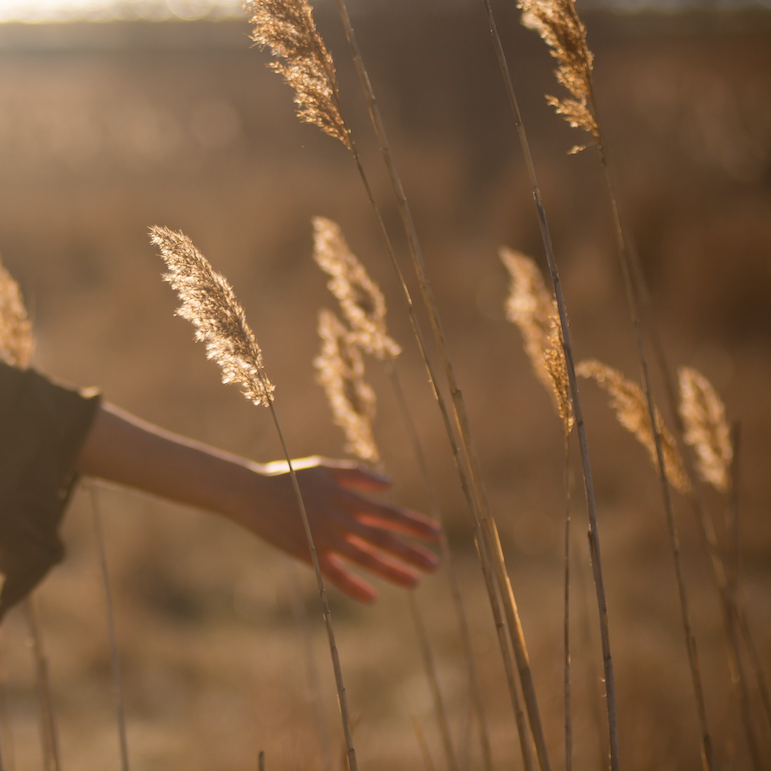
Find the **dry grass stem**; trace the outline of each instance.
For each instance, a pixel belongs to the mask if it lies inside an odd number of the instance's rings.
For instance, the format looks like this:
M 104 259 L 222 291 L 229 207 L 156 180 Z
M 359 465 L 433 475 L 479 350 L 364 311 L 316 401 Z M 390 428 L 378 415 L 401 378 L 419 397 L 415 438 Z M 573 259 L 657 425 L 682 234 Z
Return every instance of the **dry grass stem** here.
M 223 372 L 223 383 L 237 382 L 242 385 L 244 395 L 256 405 L 268 406 L 289 470 L 290 478 L 304 529 L 320 597 L 335 677 L 349 771 L 358 771 L 347 698 L 328 600 L 308 517 L 293 465 L 273 402 L 274 389 L 264 370 L 260 349 L 230 286 L 224 277 L 215 272 L 186 235 L 155 226 L 151 231 L 151 239 L 160 249 L 169 271 L 164 277 L 177 292 L 182 302 L 178 314 L 191 321 L 196 328 L 196 339 L 206 344 L 208 357 L 217 361 Z
M 120 671 L 111 587 L 109 577 L 108 565 L 97 490 L 93 481 L 89 485 L 92 508 L 93 523 L 99 556 L 102 579 L 105 595 L 105 603 L 109 637 L 113 680 L 115 686 L 116 706 L 121 764 L 122 771 L 129 771 L 129 760 L 124 698 Z
M 349 150 L 353 150 L 352 140 L 340 112 L 338 89 L 333 61 L 316 29 L 311 8 L 306 0 L 248 0 L 245 4 L 246 11 L 251 14 L 250 22 L 253 28 L 251 39 L 263 48 L 269 48 L 278 61 L 271 63 L 270 67 L 283 76 L 285 80 L 294 90 L 298 116 L 303 121 L 317 126 L 329 135 L 341 141 Z
M 563 347 L 564 341 L 556 302 L 552 294 L 547 290 L 540 271 L 533 259 L 503 246 L 499 256 L 511 275 L 511 288 L 506 303 L 507 319 L 518 326 L 523 336 L 525 349 L 537 377 L 551 395 L 567 436 L 570 432 L 574 423 L 567 370 Z
M 572 98 L 561 99 L 551 96 L 547 96 L 548 103 L 554 107 L 557 113 L 563 115 L 572 127 L 581 128 L 589 132 L 599 143 L 600 137 L 598 124 L 591 108 L 591 80 L 593 56 L 586 43 L 586 30 L 576 11 L 574 0 L 520 0 L 519 6 L 523 11 L 523 24 L 537 31 L 550 48 L 550 53 L 558 62 L 557 79 L 570 93 Z M 574 147 L 570 152 L 575 153 L 585 149 L 586 145 Z
M 363 460 L 378 464 L 380 457 L 373 435 L 372 425 L 375 415 L 376 396 L 374 390 L 364 381 L 364 365 L 362 356 L 354 341 L 351 333 L 332 312 L 322 309 L 319 315 L 318 333 L 322 341 L 321 353 L 314 361 L 318 382 L 323 386 L 334 415 L 334 422 L 343 429 L 347 440 L 346 450 Z
M 0 359 L 10 365 L 25 369 L 29 364 L 34 350 L 35 344 L 31 326 L 18 284 L 0 262 Z
M 679 409 L 685 430 L 684 435 L 684 442 L 694 448 L 697 460 L 696 465 L 698 473 L 702 480 L 712 485 L 721 492 L 728 492 L 731 485 L 730 470 L 733 453 L 730 428 L 726 419 L 724 404 L 708 380 L 695 369 L 684 367 L 678 370 L 681 399 Z
M 176 291 L 182 303 L 176 314 L 192 322 L 196 329 L 195 339 L 206 345 L 207 356 L 221 366 L 223 383 L 239 383 L 245 396 L 256 405 L 270 405 L 273 400 L 274 387 L 270 382 L 264 369 L 260 347 L 246 321 L 245 314 L 226 279 L 212 269 L 209 263 L 184 234 L 158 226 L 151 228 L 151 241 L 159 247 L 168 270 L 164 277 Z
M 352 254 L 337 224 L 328 219 L 317 217 L 313 218 L 314 235 L 314 259 L 331 278 L 327 286 L 339 302 L 343 314 L 353 333 L 352 339 L 367 352 L 382 360 L 396 358 L 401 352 L 401 348 L 387 333 L 385 320 L 386 308 L 384 296 L 358 259 Z
M 615 411 L 619 423 L 634 435 L 647 450 L 653 463 L 657 466 L 657 453 L 647 400 L 641 388 L 635 383 L 628 380 L 618 371 L 596 360 L 580 362 L 576 370 L 580 376 L 594 379 L 611 397 L 611 406 Z M 672 486 L 682 493 L 688 493 L 691 487 L 673 436 L 664 425 L 658 410 L 656 416 L 667 477 Z

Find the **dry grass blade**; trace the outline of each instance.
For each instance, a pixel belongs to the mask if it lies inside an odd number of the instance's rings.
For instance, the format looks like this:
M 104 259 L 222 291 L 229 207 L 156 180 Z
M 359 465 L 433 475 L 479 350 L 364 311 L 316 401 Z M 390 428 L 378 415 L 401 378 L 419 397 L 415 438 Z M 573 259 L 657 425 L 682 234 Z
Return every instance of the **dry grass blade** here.
M 152 227 L 150 240 L 159 247 L 168 270 L 164 277 L 177 292 L 182 303 L 176 314 L 192 322 L 196 329 L 196 340 L 206 343 L 207 357 L 219 363 L 224 383 L 238 383 L 242 385 L 244 395 L 256 405 L 270 405 L 273 400 L 274 387 L 270 382 L 264 369 L 261 351 L 230 286 L 225 278 L 213 270 L 208 262 L 184 234 L 160 227 Z
M 573 98 L 563 99 L 548 96 L 547 100 L 573 127 L 586 129 L 599 143 L 600 137 L 598 124 L 591 108 L 591 80 L 593 56 L 586 43 L 586 29 L 577 14 L 573 0 L 520 0 L 519 6 L 523 11 L 523 24 L 536 30 L 547 44 L 553 57 L 558 60 L 557 79 L 570 93 Z M 586 146 L 576 146 L 570 152 L 574 153 L 583 150 Z
M 353 150 L 351 138 L 340 112 L 335 71 L 333 61 L 316 29 L 310 5 L 304 0 L 249 0 L 245 4 L 246 11 L 251 14 L 250 22 L 253 26 L 251 39 L 263 48 L 267 46 L 278 60 L 270 65 L 294 90 L 298 116 L 305 122 L 318 126 L 327 134 L 340 140 L 349 150 Z
M 506 304 L 507 319 L 518 326 L 523 336 L 525 349 L 537 378 L 541 381 L 551 395 L 567 436 L 570 432 L 574 422 L 566 364 L 563 347 L 563 336 L 556 301 L 546 287 L 540 270 L 532 259 L 518 252 L 502 247 L 499 256 L 511 275 L 511 288 Z
M 379 455 L 373 435 L 372 424 L 375 414 L 376 397 L 374 391 L 364 380 L 364 366 L 361 354 L 354 341 L 351 333 L 332 312 L 322 309 L 319 315 L 318 332 L 322 341 L 322 350 L 314 362 L 317 372 L 317 379 L 324 389 L 333 412 L 335 424 L 343 428 L 348 444 L 345 449 L 363 460 L 375 463 L 379 462 Z
M 591 360 L 581 362 L 576 369 L 577 374 L 588 378 L 592 378 L 611 395 L 611 406 L 615 411 L 620 424 L 634 435 L 647 450 L 654 464 L 657 465 L 657 454 L 647 400 L 639 386 L 628 380 L 618 371 L 598 361 Z M 691 488 L 673 436 L 663 424 L 661 417 L 657 410 L 656 414 L 667 477 L 673 487 L 682 493 L 688 493 Z
M 31 326 L 18 285 L 5 268 L 0 263 L 0 359 L 10 365 L 22 368 L 26 368 L 29 364 L 35 345 Z
M 314 233 L 314 260 L 331 278 L 327 286 L 339 302 L 344 316 L 353 331 L 353 340 L 367 352 L 382 360 L 393 359 L 401 353 L 401 348 L 387 333 L 385 320 L 386 308 L 384 296 L 358 259 L 352 254 L 337 224 L 327 218 L 315 217 L 313 221 Z
M 733 453 L 730 428 L 726 420 L 724 404 L 708 380 L 695 369 L 683 367 L 678 372 L 681 399 L 679 409 L 683 421 L 685 443 L 694 448 L 697 459 L 697 469 L 702 480 L 712 485 L 721 492 L 727 492 L 730 488 L 730 469 Z

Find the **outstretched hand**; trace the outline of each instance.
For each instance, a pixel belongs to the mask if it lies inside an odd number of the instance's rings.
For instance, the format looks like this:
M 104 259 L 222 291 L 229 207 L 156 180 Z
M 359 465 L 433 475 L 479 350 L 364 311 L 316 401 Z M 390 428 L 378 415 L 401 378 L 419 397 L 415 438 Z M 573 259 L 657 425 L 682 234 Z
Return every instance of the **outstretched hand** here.
M 289 554 L 309 562 L 310 552 L 286 462 L 261 465 L 166 431 L 104 402 L 98 411 L 75 464 L 75 471 L 224 515 Z M 389 488 L 389 480 L 352 462 L 312 457 L 293 461 L 308 516 L 322 574 L 347 595 L 362 602 L 372 602 L 378 597 L 374 589 L 351 569 L 355 565 L 400 586 L 415 587 L 421 570 L 430 571 L 438 566 L 435 554 L 409 540 L 438 541 L 440 528 L 427 517 L 364 495 Z
M 429 550 L 410 542 L 407 537 L 433 542 L 439 540 L 440 528 L 427 517 L 398 506 L 382 502 L 363 494 L 382 491 L 391 486 L 388 479 L 352 462 L 311 457 L 292 461 L 306 509 L 322 575 L 349 596 L 366 604 L 378 598 L 375 589 L 352 570 L 353 565 L 400 586 L 413 588 L 419 580 L 418 570 L 433 571 L 438 565 L 437 557 Z M 236 518 L 241 525 L 292 556 L 310 563 L 310 552 L 286 462 L 278 462 L 260 467 L 253 478 L 254 490 Z

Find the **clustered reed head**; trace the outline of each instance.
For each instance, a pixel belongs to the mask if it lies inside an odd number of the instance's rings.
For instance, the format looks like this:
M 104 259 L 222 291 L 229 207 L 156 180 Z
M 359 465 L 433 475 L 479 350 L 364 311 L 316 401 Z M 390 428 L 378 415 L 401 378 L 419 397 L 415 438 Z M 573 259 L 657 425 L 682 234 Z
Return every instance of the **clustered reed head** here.
M 518 326 L 523 336 L 525 349 L 537 377 L 551 394 L 566 433 L 569 434 L 574 422 L 563 344 L 563 335 L 555 300 L 546 288 L 542 275 L 535 262 L 525 255 L 503 247 L 499 256 L 511 275 L 511 288 L 506 304 L 507 319 Z
M 5 268 L 0 263 L 0 359 L 8 364 L 21 368 L 28 368 L 34 349 L 34 339 L 31 326 L 18 284 L 14 280 Z
M 361 459 L 373 463 L 379 462 L 379 453 L 374 439 L 372 425 L 375 415 L 376 398 L 373 389 L 364 381 L 364 366 L 361 352 L 352 338 L 352 334 L 331 311 L 321 309 L 318 331 L 322 341 L 321 353 L 314 361 L 318 382 L 323 386 L 332 409 L 335 423 L 343 429 L 348 443 L 346 449 Z
M 551 55 L 558 60 L 557 79 L 571 94 L 572 98 L 562 100 L 547 95 L 547 100 L 573 127 L 582 128 L 588 132 L 599 142 L 600 137 L 598 124 L 590 106 L 592 86 L 592 68 L 593 56 L 586 43 L 586 30 L 576 11 L 574 0 L 520 0 L 519 6 L 523 11 L 523 23 L 537 31 L 550 48 Z M 585 145 L 574 147 L 570 152 L 575 153 L 585 149 Z
M 615 410 L 619 423 L 634 435 L 646 449 L 655 467 L 658 468 L 657 453 L 647 400 L 641 388 L 635 383 L 626 379 L 620 372 L 596 360 L 580 362 L 576 369 L 578 375 L 588 378 L 593 378 L 611 397 L 611 408 Z M 689 492 L 691 487 L 673 436 L 663 423 L 660 415 L 656 409 L 656 421 L 659 432 L 666 474 L 671 485 L 681 493 Z
M 685 428 L 684 439 L 685 443 L 694 448 L 697 459 L 697 470 L 702 480 L 712 485 L 721 492 L 728 492 L 731 483 L 730 467 L 733 456 L 733 449 L 730 429 L 726 419 L 724 404 L 709 381 L 695 369 L 683 367 L 678 371 L 681 400 L 679 410 Z
M 325 272 L 332 277 L 327 286 L 339 302 L 343 315 L 351 328 L 353 341 L 364 350 L 382 360 L 393 359 L 400 354 L 402 348 L 388 335 L 385 321 L 386 307 L 384 296 L 375 282 L 371 279 L 363 266 L 351 252 L 337 224 L 329 219 L 316 216 L 313 220 L 314 234 L 314 259 Z
M 267 46 L 278 60 L 270 65 L 294 89 L 298 115 L 303 121 L 317 126 L 331 136 L 340 140 L 348 150 L 353 150 L 351 137 L 340 111 L 337 85 L 334 64 L 316 28 L 308 0 L 247 0 L 244 7 L 251 16 L 250 21 L 253 26 L 251 39 L 263 48 Z
M 217 362 L 222 370 L 223 383 L 239 383 L 245 396 L 255 404 L 269 406 L 273 400 L 274 387 L 269 380 L 263 366 L 261 350 L 245 318 L 245 314 L 226 279 L 214 270 L 185 234 L 160 227 L 154 227 L 150 230 L 152 242 L 158 246 L 168 269 L 164 277 L 177 293 L 182 303 L 176 313 L 194 324 L 196 330 L 195 339 L 206 344 L 207 357 Z

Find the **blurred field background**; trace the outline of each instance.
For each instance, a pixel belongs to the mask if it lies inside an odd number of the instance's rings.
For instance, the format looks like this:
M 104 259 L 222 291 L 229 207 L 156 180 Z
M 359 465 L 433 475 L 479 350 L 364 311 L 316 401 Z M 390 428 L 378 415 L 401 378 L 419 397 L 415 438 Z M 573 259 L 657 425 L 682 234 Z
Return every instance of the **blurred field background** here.
M 496 769 L 521 767 L 515 727 L 466 513 L 442 429 L 356 170 L 342 146 L 294 118 L 291 93 L 248 45 L 246 21 L 0 26 L 0 253 L 22 286 L 38 332 L 37 367 L 70 383 L 100 386 L 108 400 L 170 429 L 265 462 L 281 455 L 267 415 L 225 386 L 181 319 L 146 231 L 154 223 L 183 230 L 231 281 L 261 342 L 292 454 L 342 455 L 342 439 L 313 376 L 317 311 L 333 302 L 312 259 L 311 216 L 335 219 L 389 298 L 391 331 L 406 347 L 400 365 L 431 461 L 460 570 L 492 729 Z M 771 16 L 758 11 L 739 14 L 629 15 L 586 13 L 598 97 L 628 218 L 651 284 L 672 363 L 695 366 L 713 381 L 742 430 L 740 509 L 743 589 L 763 661 L 771 665 L 771 77 Z M 562 766 L 562 434 L 548 396 L 533 377 L 517 332 L 502 314 L 508 280 L 496 254 L 503 243 L 543 260 L 526 174 L 480 4 L 377 6 L 354 19 L 413 209 L 473 425 L 522 617 L 555 768 Z M 285 558 L 222 520 L 125 491 L 101 488 L 134 771 L 252 770 L 262 749 L 269 769 L 324 769 L 325 751 L 339 768 L 342 744 L 333 683 L 311 572 L 303 569 L 301 590 L 313 624 L 328 730 L 326 751 L 317 736 L 291 577 Z M 620 712 L 623 769 L 700 769 L 697 726 L 658 482 L 643 450 L 615 422 L 597 388 L 583 385 L 594 470 Z M 520 26 L 513 2 L 497 8 L 549 215 L 578 358 L 598 357 L 635 378 L 638 372 L 599 166 L 593 152 L 565 155 L 578 138 L 546 106 L 543 93 L 558 93 L 548 52 L 536 35 Z M 88 495 L 79 490 L 63 526 L 68 555 L 39 592 L 65 769 L 119 768 L 104 606 Z M 378 605 L 363 609 L 333 592 L 333 608 L 362 769 L 424 768 L 412 720 L 421 723 L 438 769 L 445 767 L 405 595 L 384 585 Z M 600 655 L 579 477 L 574 492 L 575 547 L 584 564 L 574 585 L 573 640 L 576 768 L 602 768 Z M 681 498 L 676 504 L 709 713 L 719 758 L 733 732 L 719 605 L 691 512 Z M 12 613 L 3 626 L 3 667 L 7 684 L 2 754 L 11 769 L 41 767 L 32 664 L 21 614 Z M 446 576 L 439 572 L 420 588 L 458 750 L 479 766 Z M 316 19 L 336 61 L 347 113 L 394 234 L 399 222 L 332 4 L 319 4 Z M 380 395 L 377 429 L 397 501 L 421 510 L 427 506 L 385 378 L 373 363 L 367 373 Z M 750 767 L 740 733 L 735 768 Z M 707 495 L 714 517 L 722 523 L 723 501 Z

